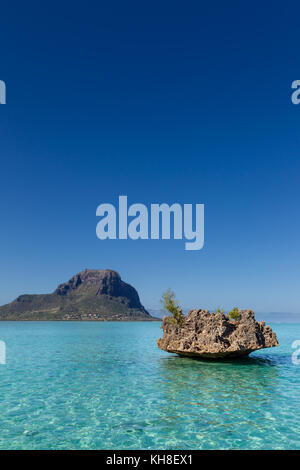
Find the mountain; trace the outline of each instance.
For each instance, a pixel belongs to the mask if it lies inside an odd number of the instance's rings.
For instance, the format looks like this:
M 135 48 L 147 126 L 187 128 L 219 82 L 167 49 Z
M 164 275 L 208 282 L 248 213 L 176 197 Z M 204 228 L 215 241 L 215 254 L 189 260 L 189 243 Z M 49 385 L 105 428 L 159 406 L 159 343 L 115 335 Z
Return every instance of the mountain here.
M 0 307 L 0 320 L 70 320 L 113 321 L 156 320 L 145 309 L 140 302 L 137 291 L 130 285 L 121 280 L 120 274 L 111 270 L 92 270 L 87 269 L 75 275 L 67 282 L 59 285 L 53 293 L 36 295 L 22 295 L 9 304 Z

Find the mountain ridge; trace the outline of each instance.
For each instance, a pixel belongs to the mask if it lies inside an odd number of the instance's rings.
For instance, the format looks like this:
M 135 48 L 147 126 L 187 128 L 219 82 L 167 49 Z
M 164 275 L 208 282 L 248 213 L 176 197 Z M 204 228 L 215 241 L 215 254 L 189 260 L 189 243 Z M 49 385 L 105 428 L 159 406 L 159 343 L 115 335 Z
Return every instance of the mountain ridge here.
M 71 277 L 67 282 L 58 285 L 54 292 L 47 294 L 22 294 L 10 303 L 0 307 L 0 321 L 28 320 L 35 321 L 43 320 L 68 321 L 132 321 L 141 320 L 150 321 L 156 319 L 150 315 L 141 303 L 136 289 L 123 281 L 118 272 L 108 269 L 102 270 L 86 269 Z

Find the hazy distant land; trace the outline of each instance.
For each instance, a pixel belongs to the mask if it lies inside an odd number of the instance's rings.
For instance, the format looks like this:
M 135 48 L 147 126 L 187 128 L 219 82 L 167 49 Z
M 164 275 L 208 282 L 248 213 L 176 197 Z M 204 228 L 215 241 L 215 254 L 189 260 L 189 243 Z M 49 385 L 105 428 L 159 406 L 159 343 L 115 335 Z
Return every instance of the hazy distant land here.
M 300 313 L 278 312 L 255 312 L 255 317 L 257 321 L 263 321 L 273 323 L 286 323 L 290 324 L 295 323 L 300 323 Z M 155 318 L 163 318 L 167 314 L 161 309 L 154 309 L 148 308 L 148 312 Z M 183 309 L 183 314 L 187 314 L 190 309 Z

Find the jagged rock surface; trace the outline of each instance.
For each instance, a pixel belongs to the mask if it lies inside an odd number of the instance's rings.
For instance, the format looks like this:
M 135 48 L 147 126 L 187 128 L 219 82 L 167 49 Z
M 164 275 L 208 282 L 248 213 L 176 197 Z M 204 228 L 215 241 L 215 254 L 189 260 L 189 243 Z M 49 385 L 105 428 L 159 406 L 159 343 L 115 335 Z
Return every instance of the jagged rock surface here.
M 55 291 L 50 294 L 32 295 L 25 294 L 20 296 L 15 300 L 9 304 L 0 307 L 0 320 L 100 320 L 123 320 L 127 321 L 134 320 L 154 320 L 141 304 L 137 291 L 130 285 L 121 280 L 120 276 L 116 271 L 108 270 L 94 270 L 86 269 L 71 278 L 68 282 L 59 285 Z
M 234 321 L 230 320 L 228 316 L 221 313 L 212 314 L 205 310 L 191 310 L 184 319 L 181 326 L 172 322 L 170 317 L 165 317 L 162 322 L 163 337 L 158 339 L 157 343 L 159 348 L 171 353 L 176 353 L 183 356 L 217 359 L 247 355 L 252 352 L 259 349 L 278 346 L 278 341 L 276 335 L 270 327 L 265 325 L 265 322 L 257 322 L 254 316 L 254 312 L 250 310 L 246 310 L 240 311 L 238 318 Z

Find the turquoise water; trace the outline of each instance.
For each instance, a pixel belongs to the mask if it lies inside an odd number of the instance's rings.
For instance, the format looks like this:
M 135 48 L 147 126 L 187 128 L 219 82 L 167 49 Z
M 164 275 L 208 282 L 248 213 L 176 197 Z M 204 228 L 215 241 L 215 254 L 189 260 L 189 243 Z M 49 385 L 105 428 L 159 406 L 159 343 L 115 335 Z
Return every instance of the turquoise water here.
M 7 365 L 0 365 L 0 449 L 300 449 L 300 367 L 291 362 L 292 342 L 300 338 L 300 325 L 273 325 L 280 342 L 280 347 L 254 353 L 248 358 L 230 362 L 206 362 L 177 357 L 158 350 L 156 340 L 161 334 L 160 324 L 155 322 L 116 323 L 4 322 L 0 324 L 0 339 L 6 342 L 7 354 Z

